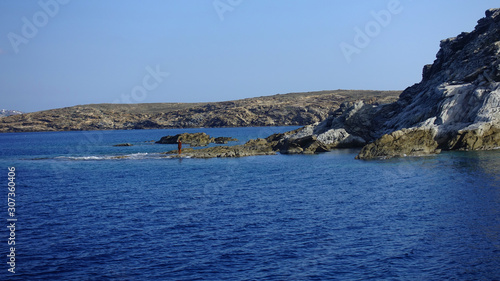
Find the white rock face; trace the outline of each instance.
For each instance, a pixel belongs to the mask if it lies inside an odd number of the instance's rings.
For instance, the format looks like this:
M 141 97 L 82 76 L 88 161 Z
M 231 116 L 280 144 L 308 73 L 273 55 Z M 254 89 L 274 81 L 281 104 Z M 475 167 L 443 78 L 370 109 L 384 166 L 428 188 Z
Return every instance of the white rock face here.
M 427 103 L 422 102 L 422 99 L 418 99 L 397 116 L 387 121 L 385 125 L 391 128 L 432 128 L 436 130 L 438 136 L 440 136 L 466 129 L 473 129 L 478 127 L 485 123 L 492 124 L 500 124 L 500 83 L 496 82 L 481 86 L 470 83 L 456 85 L 442 84 L 430 94 L 436 96 L 440 96 L 436 113 L 423 121 L 418 122 L 418 119 L 433 107 Z M 425 97 L 430 93 L 422 93 L 421 96 Z
M 317 140 L 321 142 L 326 145 L 336 147 L 344 147 L 364 145 L 366 141 L 360 137 L 349 134 L 345 129 L 342 128 L 338 129 L 331 129 L 323 133 L 317 135 Z
M 316 137 L 318 141 L 330 147 L 341 147 L 362 146 L 368 142 L 362 137 L 352 133 L 361 130 L 365 130 L 361 127 L 367 127 L 371 126 L 369 118 L 370 114 L 366 114 L 375 108 L 371 105 L 365 105 L 363 101 L 359 101 L 348 107 L 344 108 L 345 112 L 338 118 L 331 117 L 322 122 L 311 125 L 305 126 L 302 130 L 297 133 L 287 137 L 290 141 L 308 136 L 312 136 Z M 351 133 L 347 132 L 350 128 Z
M 342 129 L 331 129 L 325 132 L 318 135 L 317 140 L 329 145 L 333 144 L 337 144 L 343 141 L 344 141 L 351 136 L 345 129 L 341 128 Z

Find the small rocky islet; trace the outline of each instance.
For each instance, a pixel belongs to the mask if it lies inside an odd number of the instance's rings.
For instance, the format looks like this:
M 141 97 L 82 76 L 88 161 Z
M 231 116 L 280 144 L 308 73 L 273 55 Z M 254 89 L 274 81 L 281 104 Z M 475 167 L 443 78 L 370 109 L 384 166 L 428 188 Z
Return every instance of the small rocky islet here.
M 356 159 L 382 159 L 396 157 L 430 155 L 439 153 L 443 150 L 491 150 L 500 148 L 500 9 L 491 9 L 486 11 L 486 17 L 480 19 L 474 31 L 441 41 L 440 49 L 433 64 L 424 66 L 423 70 L 422 81 L 406 89 L 396 102 L 385 104 L 370 104 L 363 101 L 345 102 L 325 120 L 284 134 L 276 134 L 263 139 L 252 140 L 242 145 L 226 146 L 184 150 L 183 155 L 196 158 L 225 157 L 237 157 L 254 155 L 287 154 L 307 154 L 325 152 L 336 148 L 361 147 Z M 171 151 L 166 153 L 174 155 L 178 151 Z
M 188 144 L 192 147 L 206 146 L 211 143 L 222 144 L 226 144 L 233 141 L 237 141 L 239 140 L 231 137 L 214 137 L 216 138 L 210 136 L 205 133 L 181 133 L 183 134 L 178 134 L 174 136 L 165 136 L 155 143 L 160 144 L 176 144 L 179 140 L 184 144 Z

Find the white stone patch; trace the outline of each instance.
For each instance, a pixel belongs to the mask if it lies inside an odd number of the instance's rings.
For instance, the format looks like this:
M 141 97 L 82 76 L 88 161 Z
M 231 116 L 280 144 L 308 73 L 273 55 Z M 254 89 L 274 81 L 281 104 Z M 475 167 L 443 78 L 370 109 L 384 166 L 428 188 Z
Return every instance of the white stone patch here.
M 350 135 L 346 130 L 342 128 L 343 129 L 332 129 L 325 132 L 319 135 L 318 134 L 317 140 L 323 143 L 328 145 L 335 144 L 339 143 L 347 139 Z
M 316 125 L 306 125 L 302 130 L 295 134 L 289 136 L 288 139 L 298 139 L 303 137 L 310 136 L 314 134 L 314 130 Z

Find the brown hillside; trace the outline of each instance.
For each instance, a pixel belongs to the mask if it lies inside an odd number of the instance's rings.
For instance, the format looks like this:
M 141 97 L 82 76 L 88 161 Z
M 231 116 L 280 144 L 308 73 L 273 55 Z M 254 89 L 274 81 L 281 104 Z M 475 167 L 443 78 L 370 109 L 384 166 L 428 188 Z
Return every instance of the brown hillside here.
M 79 130 L 108 130 L 131 129 L 174 128 L 216 127 L 274 126 L 305 125 L 321 121 L 338 108 L 341 103 L 362 100 L 368 103 L 387 103 L 395 101 L 401 92 L 395 91 L 334 90 L 330 91 L 296 93 L 268 96 L 223 102 L 201 103 L 156 103 L 134 104 L 97 104 L 83 105 L 24 114 L 0 118 L 0 132 L 66 131 Z

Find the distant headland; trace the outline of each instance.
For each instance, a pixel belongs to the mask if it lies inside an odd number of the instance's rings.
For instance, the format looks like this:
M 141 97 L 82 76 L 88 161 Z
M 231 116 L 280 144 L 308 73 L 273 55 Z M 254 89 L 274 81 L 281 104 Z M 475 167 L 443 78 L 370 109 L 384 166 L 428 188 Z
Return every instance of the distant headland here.
M 103 104 L 80 105 L 71 107 L 49 110 L 0 118 L 0 132 L 26 132 L 104 130 L 155 129 L 177 128 L 242 127 L 308 125 L 324 120 L 345 102 L 351 102 L 362 100 L 368 104 L 380 104 L 394 102 L 402 91 L 336 90 L 282 94 L 222 102 L 198 103 Z

